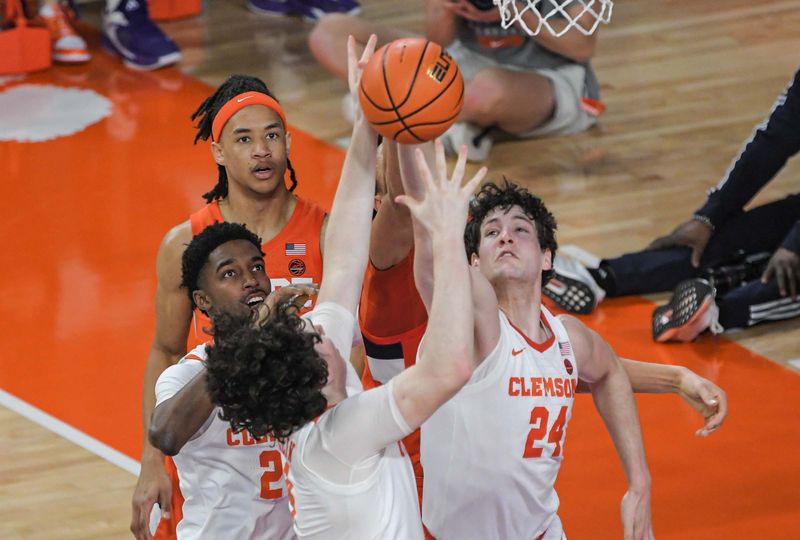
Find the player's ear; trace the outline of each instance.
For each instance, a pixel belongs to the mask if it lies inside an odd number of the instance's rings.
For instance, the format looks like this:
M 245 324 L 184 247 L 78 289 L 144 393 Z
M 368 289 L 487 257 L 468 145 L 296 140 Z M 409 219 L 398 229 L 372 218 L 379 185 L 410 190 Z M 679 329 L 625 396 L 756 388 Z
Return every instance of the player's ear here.
M 477 254 L 478 253 L 472 253 L 470 256 L 470 265 L 474 267 L 478 267 L 479 265 L 479 258 Z
M 210 307 L 211 309 L 212 304 L 210 299 L 206 293 L 200 289 L 196 289 L 192 294 L 194 301 L 197 307 L 204 313 L 208 314 Z
M 286 146 L 286 152 L 287 156 L 288 156 L 290 152 L 291 142 L 291 133 L 287 131 L 285 134 Z
M 553 267 L 553 252 L 549 249 L 545 249 L 543 253 L 543 261 L 542 270 L 551 270 Z
M 225 161 L 224 154 L 223 150 L 221 146 L 218 142 L 212 142 L 210 146 L 211 146 L 211 151 L 215 162 L 219 165 L 225 167 Z

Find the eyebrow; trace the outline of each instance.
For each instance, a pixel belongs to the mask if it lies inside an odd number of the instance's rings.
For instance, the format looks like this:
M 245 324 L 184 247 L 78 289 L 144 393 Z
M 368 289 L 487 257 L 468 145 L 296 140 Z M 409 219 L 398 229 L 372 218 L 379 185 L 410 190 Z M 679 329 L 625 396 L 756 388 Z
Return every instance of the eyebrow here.
M 513 219 L 521 220 L 534 226 L 534 221 L 524 215 L 517 214 L 512 216 L 512 220 Z M 484 221 L 481 227 L 488 226 L 493 223 L 499 221 L 499 217 L 494 217 L 485 221 Z
M 224 260 L 219 263 L 218 264 L 215 271 L 218 271 L 225 266 L 232 264 L 235 260 L 233 258 L 229 258 Z

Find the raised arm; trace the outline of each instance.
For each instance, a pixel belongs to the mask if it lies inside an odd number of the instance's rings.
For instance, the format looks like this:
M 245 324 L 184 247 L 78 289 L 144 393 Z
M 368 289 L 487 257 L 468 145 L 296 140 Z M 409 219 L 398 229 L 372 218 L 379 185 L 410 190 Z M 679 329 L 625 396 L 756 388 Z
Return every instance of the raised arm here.
M 413 246 L 413 236 L 411 216 L 407 208 L 395 202 L 396 197 L 404 193 L 398 157 L 398 143 L 389 139 L 384 139 L 381 148 L 382 159 L 378 161 L 379 175 L 383 175 L 385 186 L 385 192 L 381 198 L 377 213 L 372 223 L 370 240 L 369 257 L 373 265 L 380 270 L 384 270 L 396 265 L 407 257 Z
M 466 160 L 466 151 L 461 152 L 452 176 L 449 180 L 446 168 L 437 167 L 435 175 L 430 169 L 421 150 L 416 150 L 416 160 L 423 182 L 424 192 L 419 200 L 409 195 L 401 196 L 398 200 L 410 208 L 416 227 L 424 228 L 430 236 L 433 253 L 433 290 L 427 329 L 420 345 L 416 364 L 398 375 L 394 381 L 393 392 L 399 410 L 411 430 L 417 428 L 468 381 L 476 364 L 473 329 L 474 323 L 471 282 L 463 245 L 463 231 L 466 224 L 468 204 L 473 192 L 487 171 L 482 168 L 465 186 L 461 186 Z M 440 143 L 437 149 L 437 161 L 444 158 Z
M 404 193 L 415 200 L 421 199 L 425 193 L 425 185 L 416 161 L 416 154 L 418 150 L 422 153 L 427 171 L 435 171 L 439 174 L 446 174 L 446 163 L 442 155 L 442 163 L 436 161 L 436 155 L 433 142 L 429 142 L 422 145 L 399 145 L 398 152 L 399 169 Z M 414 272 L 415 282 L 426 309 L 430 312 L 433 289 L 433 251 L 431 233 L 418 222 L 413 221 L 413 241 L 415 250 L 414 259 Z
M 643 445 L 638 415 L 629 380 L 615 353 L 604 339 L 573 317 L 562 317 L 573 347 L 580 379 L 589 385 L 596 406 L 611 436 L 628 480 L 628 489 L 622 501 L 622 516 L 625 539 L 653 539 L 650 509 L 650 493 L 651 481 Z
M 355 313 L 361 290 L 362 280 L 368 257 L 370 224 L 375 192 L 376 146 L 377 135 L 364 117 L 360 107 L 356 104 L 355 119 L 351 140 L 344 163 L 340 180 L 327 226 L 323 261 L 325 272 L 318 299 L 318 304 L 330 301 L 342 306 L 352 313 Z M 350 35 L 348 42 L 349 85 L 354 101 L 358 105 L 357 91 L 362 69 L 374 51 L 376 38 L 373 34 L 368 42 L 360 61 L 355 58 L 355 40 Z

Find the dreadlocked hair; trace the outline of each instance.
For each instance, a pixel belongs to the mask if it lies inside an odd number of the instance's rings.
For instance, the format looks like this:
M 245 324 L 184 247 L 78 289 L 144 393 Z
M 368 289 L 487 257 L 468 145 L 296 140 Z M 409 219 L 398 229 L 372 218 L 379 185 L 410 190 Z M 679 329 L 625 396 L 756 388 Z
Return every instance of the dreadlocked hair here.
M 206 263 L 211 252 L 221 245 L 230 241 L 240 239 L 249 241 L 254 244 L 263 257 L 260 238 L 241 224 L 229 222 L 219 222 L 208 226 L 195 236 L 187 246 L 182 256 L 182 278 L 181 287 L 185 288 L 193 307 L 197 307 L 192 293 L 199 288 L 198 281 L 203 267 Z
M 284 440 L 297 430 L 326 410 L 327 402 L 321 391 L 328 379 L 327 365 L 314 348 L 321 339 L 319 335 L 306 332 L 304 322 L 289 307 L 283 306 L 262 327 L 254 324 L 251 316 L 220 314 L 213 317 L 214 338 L 212 346 L 207 347 L 208 358 L 206 362 L 207 386 L 212 402 L 221 407 L 220 417 L 229 423 L 235 433 L 246 429 L 254 438 L 272 434 L 277 440 Z
M 203 101 L 191 117 L 196 123 L 197 132 L 194 139 L 195 144 L 200 140 L 208 140 L 212 135 L 212 128 L 214 119 L 221 108 L 235 96 L 245 92 L 253 91 L 263 93 L 277 100 L 263 81 L 256 77 L 234 74 L 229 77 L 214 93 Z M 228 179 L 224 166 L 218 165 L 218 180 L 213 189 L 202 195 L 207 203 L 227 197 L 228 191 Z M 294 169 L 287 157 L 287 165 L 290 172 L 291 184 L 288 191 L 293 191 L 297 185 L 297 181 Z
M 470 219 L 465 229 L 464 239 L 467 257 L 477 254 L 481 239 L 480 228 L 487 215 L 494 209 L 499 208 L 507 212 L 514 206 L 519 206 L 528 218 L 534 222 L 541 251 L 550 250 L 554 261 L 557 249 L 557 242 L 555 236 L 557 225 L 555 218 L 548 210 L 541 199 L 504 177 L 502 187 L 491 182 L 484 184 L 472 200 L 470 204 Z M 542 270 L 542 285 L 546 284 L 554 274 L 554 270 Z

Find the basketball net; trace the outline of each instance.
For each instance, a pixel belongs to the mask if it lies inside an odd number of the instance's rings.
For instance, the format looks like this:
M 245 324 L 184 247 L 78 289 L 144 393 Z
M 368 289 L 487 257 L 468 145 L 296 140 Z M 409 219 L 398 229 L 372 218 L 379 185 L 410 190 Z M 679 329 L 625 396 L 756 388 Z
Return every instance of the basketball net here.
M 501 24 L 504 30 L 517 23 L 528 34 L 533 36 L 539 34 L 543 28 L 555 36 L 561 36 L 574 28 L 587 36 L 593 34 L 601 22 L 608 23 L 611 18 L 613 6 L 613 0 L 492 0 L 501 13 Z M 572 15 L 567 12 L 567 8 L 581 8 Z M 542 6 L 550 7 L 549 11 L 542 8 Z

